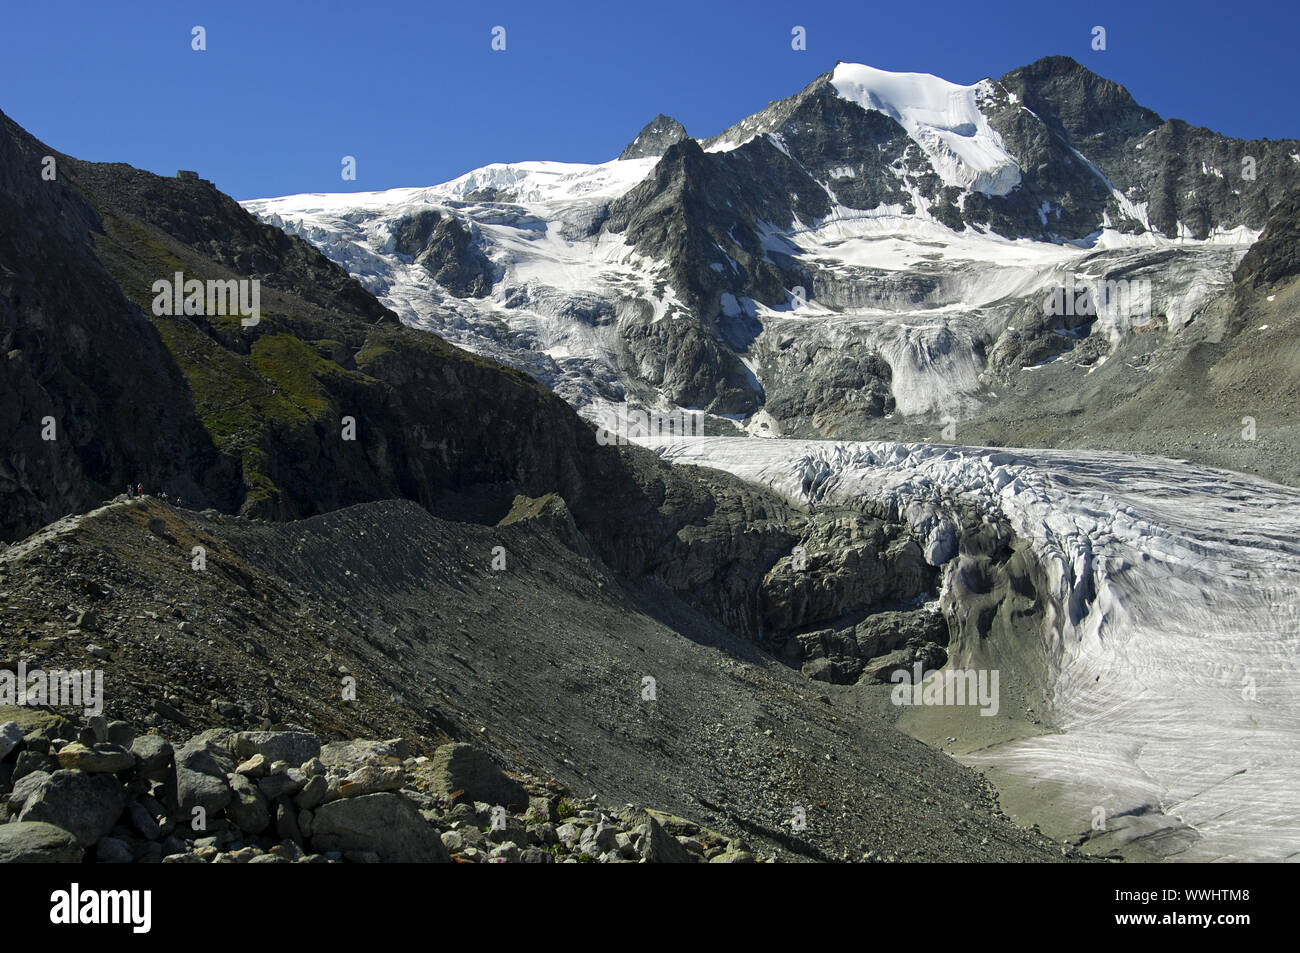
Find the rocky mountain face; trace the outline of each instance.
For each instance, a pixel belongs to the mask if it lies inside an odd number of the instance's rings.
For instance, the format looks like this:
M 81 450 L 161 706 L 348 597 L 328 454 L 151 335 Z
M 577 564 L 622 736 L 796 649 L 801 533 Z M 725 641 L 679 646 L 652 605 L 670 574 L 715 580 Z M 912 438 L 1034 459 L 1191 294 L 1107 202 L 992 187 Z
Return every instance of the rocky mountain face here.
M 619 156 L 620 159 L 631 159 L 655 156 L 661 156 L 670 146 L 688 138 L 685 128 L 676 119 L 660 114 L 648 123 L 624 149 Z
M 0 754 L 0 785 L 15 810 L 10 826 L 42 821 L 68 831 L 75 799 L 94 820 L 63 848 L 148 858 L 247 860 L 258 855 L 396 859 L 394 851 L 469 853 L 466 859 L 565 845 L 562 855 L 624 853 L 617 833 L 647 845 L 644 816 L 602 820 L 598 812 L 554 820 L 564 791 L 605 804 L 644 804 L 695 820 L 694 830 L 659 817 L 670 833 L 703 841 L 688 853 L 744 852 L 787 860 L 897 859 L 1042 860 L 1063 857 L 1062 848 L 1007 822 L 983 779 L 936 750 L 898 734 L 854 686 L 811 680 L 685 602 L 655 578 L 622 579 L 602 563 L 557 500 L 520 500 L 497 526 L 441 520 L 408 500 L 366 503 L 287 524 L 193 511 L 148 498 L 120 499 L 88 514 L 64 519 L 0 554 L 1 672 L 101 668 L 108 736 L 62 724 Z M 810 544 L 804 584 L 764 583 L 769 624 L 809 624 L 929 578 L 871 567 L 901 558 L 873 552 L 889 534 L 870 519 L 844 510 L 838 520 L 858 527 L 852 546 L 823 553 Z M 433 775 L 447 744 L 467 741 L 512 771 L 557 783 L 520 800 Z M 160 755 L 147 784 L 127 788 L 151 819 L 129 807 L 120 781 L 96 780 L 92 765 L 139 770 L 136 748 L 145 741 Z M 518 837 L 464 830 L 500 803 L 512 828 L 541 795 L 554 836 L 526 822 Z M 246 739 L 298 732 L 294 754 L 256 750 Z M 709 575 L 708 548 L 695 547 L 679 564 L 684 575 Z M 208 807 L 209 830 L 196 833 L 179 822 L 193 802 Z M 126 742 L 114 732 L 122 724 L 146 733 Z M 166 761 L 166 740 L 193 739 Z M 23 830 L 0 832 L 0 852 Z M 701 525 L 682 537 L 713 535 Z M 243 763 L 262 753 L 261 769 Z
M 371 196 L 362 204 L 291 197 L 246 203 L 259 218 L 315 243 L 407 322 L 526 371 L 594 420 L 606 423 L 631 409 L 704 411 L 706 432 L 810 437 L 1105 445 L 1105 436 L 1043 409 L 1072 394 L 1071 415 L 1109 409 L 1104 393 L 1130 394 L 1149 387 L 1153 371 L 1176 366 L 1237 302 L 1233 271 L 1276 209 L 1300 186 L 1300 142 L 1294 139 L 1238 140 L 1155 114 L 1123 88 L 1066 57 L 1052 57 L 966 87 L 924 74 L 895 74 L 843 62 L 796 93 L 701 141 L 664 116 L 654 118 L 616 161 L 588 166 L 536 163 L 490 166 L 443 185 Z M 448 244 L 435 272 L 400 237 L 407 223 L 427 213 L 459 222 L 469 244 Z M 1128 440 L 1124 448 L 1220 454 L 1195 445 L 1188 432 Z M 1286 462 L 1269 449 L 1234 464 L 1285 473 Z M 1245 325 L 1239 313 L 1223 326 L 1230 337 Z M 462 274 L 482 278 L 468 298 Z
M 172 370 L 164 342 L 95 255 L 91 235 L 103 225 L 97 210 L 64 177 L 45 182 L 41 175 L 45 155 L 65 159 L 31 139 L 4 116 L 0 116 L 0 346 L 4 356 L 0 380 L 0 431 L 5 449 L 0 464 L 0 534 L 6 541 L 25 534 L 61 514 L 94 504 L 132 480 L 161 481 L 168 457 L 202 461 L 204 467 L 218 468 L 218 458 L 209 438 L 184 412 L 189 400 L 182 376 Z

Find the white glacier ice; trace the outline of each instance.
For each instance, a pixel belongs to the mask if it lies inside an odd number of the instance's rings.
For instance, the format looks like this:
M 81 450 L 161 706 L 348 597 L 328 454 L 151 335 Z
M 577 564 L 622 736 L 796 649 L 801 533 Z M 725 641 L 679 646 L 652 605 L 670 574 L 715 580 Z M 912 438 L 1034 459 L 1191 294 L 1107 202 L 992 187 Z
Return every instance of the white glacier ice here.
M 859 64 L 839 63 L 832 74 L 831 83 L 840 96 L 867 109 L 881 112 L 896 120 L 921 147 L 945 184 L 995 195 L 1006 195 L 1020 183 L 1020 168 L 978 106 L 978 97 L 990 84 L 986 81 L 970 86 L 960 86 L 930 74 L 890 72 Z
M 1183 822 L 1199 835 L 1176 859 L 1282 861 L 1300 859 L 1300 751 L 1300 491 L 1252 477 L 1161 458 L 1114 453 L 706 437 L 666 442 L 657 449 L 670 461 L 720 468 L 798 500 L 883 501 L 919 528 L 935 563 L 952 557 L 952 534 L 943 503 L 960 498 L 1006 521 L 1028 541 L 1053 581 L 1055 617 L 1049 642 L 1055 650 L 1049 712 L 1058 732 L 1013 740 L 962 757 L 972 765 L 1000 770 L 1034 784 L 1058 783 L 1057 810 L 1079 818 L 1080 831 L 1097 805 L 1110 816 L 1147 810 Z

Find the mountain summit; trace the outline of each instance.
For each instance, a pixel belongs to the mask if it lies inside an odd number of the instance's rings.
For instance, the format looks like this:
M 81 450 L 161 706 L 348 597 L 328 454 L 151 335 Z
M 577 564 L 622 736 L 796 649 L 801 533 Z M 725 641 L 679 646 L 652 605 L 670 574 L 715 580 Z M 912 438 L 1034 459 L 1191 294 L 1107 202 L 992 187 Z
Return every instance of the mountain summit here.
M 692 139 L 677 121 L 658 115 L 614 161 L 593 165 L 535 162 L 491 165 L 443 185 L 358 196 L 294 196 L 245 203 L 254 215 L 313 242 L 411 324 L 529 372 L 594 420 L 608 420 L 626 406 L 703 409 L 716 433 L 931 440 L 949 421 L 987 441 L 1035 442 L 1076 431 L 1084 410 L 1059 394 L 1090 394 L 1105 407 L 1138 394 L 1213 329 L 1241 257 L 1300 182 L 1300 142 L 1293 139 L 1239 140 L 1161 116 L 1137 103 L 1125 88 L 1057 55 L 972 85 L 845 62 L 709 139 Z M 463 238 L 410 258 L 394 239 L 415 216 L 440 215 Z M 1141 314 L 1076 313 L 1077 291 L 1099 286 L 1140 306 Z M 476 275 L 474 287 L 438 277 Z M 1147 426 L 1153 415 L 1144 411 L 1127 426 Z

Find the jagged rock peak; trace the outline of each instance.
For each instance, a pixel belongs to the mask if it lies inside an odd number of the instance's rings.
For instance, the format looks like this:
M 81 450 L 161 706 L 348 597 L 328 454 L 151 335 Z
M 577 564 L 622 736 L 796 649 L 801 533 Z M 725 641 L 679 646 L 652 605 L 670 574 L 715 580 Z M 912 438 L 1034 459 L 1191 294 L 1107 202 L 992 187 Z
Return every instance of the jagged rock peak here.
M 631 159 L 662 155 L 670 146 L 687 138 L 687 132 L 680 122 L 671 117 L 659 114 L 642 129 L 631 143 L 627 144 L 618 159 Z

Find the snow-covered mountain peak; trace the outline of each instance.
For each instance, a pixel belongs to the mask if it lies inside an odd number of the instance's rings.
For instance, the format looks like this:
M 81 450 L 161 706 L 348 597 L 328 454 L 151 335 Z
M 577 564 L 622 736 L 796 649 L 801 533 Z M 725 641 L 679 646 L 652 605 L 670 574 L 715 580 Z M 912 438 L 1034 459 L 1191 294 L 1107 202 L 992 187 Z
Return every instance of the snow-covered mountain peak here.
M 861 64 L 839 63 L 829 81 L 840 96 L 867 109 L 881 112 L 898 122 L 924 151 L 946 185 L 979 191 L 989 195 L 1006 195 L 1020 183 L 1020 167 L 979 107 L 980 94 L 987 91 L 990 80 L 969 86 L 958 85 L 931 74 L 885 71 Z

